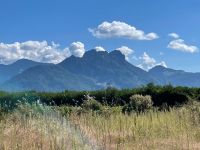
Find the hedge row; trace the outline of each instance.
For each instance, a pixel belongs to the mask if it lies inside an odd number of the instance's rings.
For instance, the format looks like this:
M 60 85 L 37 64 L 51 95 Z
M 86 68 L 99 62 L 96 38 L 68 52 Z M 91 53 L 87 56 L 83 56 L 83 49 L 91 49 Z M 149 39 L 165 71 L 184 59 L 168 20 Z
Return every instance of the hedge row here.
M 34 92 L 36 91 L 22 92 L 14 93 L 0 92 L 0 106 L 12 108 L 15 107 L 18 102 L 23 102 L 27 101 L 31 103 L 39 100 L 40 101 L 48 105 L 58 105 L 58 106 L 62 105 L 81 106 L 84 101 L 85 95 L 89 95 L 93 97 L 103 105 L 114 106 L 123 106 L 129 102 L 131 96 L 135 94 L 146 95 L 151 95 L 154 106 L 161 106 L 164 104 L 170 106 L 181 105 L 189 101 L 196 100 L 200 101 L 200 88 L 177 87 L 174 87 L 170 85 L 164 86 L 157 86 L 152 84 L 148 84 L 148 85 L 140 88 L 130 89 L 121 89 L 121 90 L 113 88 L 108 88 L 103 90 L 93 91 L 66 91 L 57 93 L 43 92 Z

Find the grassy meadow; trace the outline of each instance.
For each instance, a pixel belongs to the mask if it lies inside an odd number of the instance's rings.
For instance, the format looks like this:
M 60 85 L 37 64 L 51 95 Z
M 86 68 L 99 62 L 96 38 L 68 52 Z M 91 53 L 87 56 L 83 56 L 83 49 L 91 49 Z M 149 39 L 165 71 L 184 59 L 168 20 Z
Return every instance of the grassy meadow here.
M 151 149 L 164 149 L 172 150 L 181 149 L 200 149 L 200 131 L 199 112 L 194 112 L 188 109 L 182 108 L 184 109 L 176 110 L 172 109 L 169 111 L 161 111 L 163 112 L 153 111 L 147 112 L 139 115 L 137 114 L 125 115 L 121 113 L 113 114 L 109 116 L 95 115 L 91 113 L 78 116 L 74 115 L 71 116 L 71 120 L 80 126 L 87 136 L 93 139 L 102 146 L 103 149 L 113 150 L 118 149 L 129 150 L 136 149 L 142 149 L 146 150 Z
M 87 93 L 81 103 L 77 102 L 77 105 L 66 104 L 67 100 L 59 105 L 56 99 L 67 99 L 67 95 L 72 98 L 80 96 L 82 93 L 75 94 L 72 92 L 70 96 L 65 93 L 65 97 L 63 98 L 63 94 L 55 93 L 2 93 L 0 97 L 1 106 L 0 109 L 0 149 L 5 150 L 39 150 L 99 150 L 155 150 L 196 150 L 200 149 L 200 103 L 198 99 L 198 91 L 194 92 L 183 90 L 181 94 L 180 90 L 176 94 L 168 92 L 169 97 L 173 99 L 178 95 L 176 105 L 170 105 L 166 101 L 161 105 L 155 105 L 155 99 L 151 92 L 142 95 L 137 91 L 140 94 L 130 93 L 123 93 L 123 97 L 129 97 L 129 101 L 124 104 L 119 105 L 98 100 Z M 112 97 L 116 99 L 116 95 L 108 92 L 107 99 Z M 154 89 L 154 94 L 161 92 Z M 48 103 L 53 98 L 54 103 Z M 43 96 L 46 95 L 46 103 Z M 186 96 L 189 99 L 185 101 Z M 183 96 L 185 92 L 187 95 Z M 71 103 L 72 101 L 68 99 Z
M 55 150 L 59 149 L 63 150 L 68 149 L 93 149 L 93 145 L 91 145 L 81 131 L 68 120 L 65 117 L 61 116 L 59 112 L 50 107 L 39 104 L 20 104 L 18 108 L 15 109 L 12 113 L 6 114 L 1 115 L 0 128 L 0 149 L 7 150 L 13 149 L 28 150 L 26 149 L 34 150 L 38 149 L 47 150 Z

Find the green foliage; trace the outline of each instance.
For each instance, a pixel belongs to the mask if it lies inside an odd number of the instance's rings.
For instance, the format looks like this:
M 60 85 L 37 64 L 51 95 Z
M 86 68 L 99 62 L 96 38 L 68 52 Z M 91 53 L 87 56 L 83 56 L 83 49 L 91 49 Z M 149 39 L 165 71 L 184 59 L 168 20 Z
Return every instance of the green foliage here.
M 144 112 L 146 110 L 150 109 L 152 107 L 153 103 L 151 97 L 152 96 L 147 95 L 145 96 L 136 94 L 136 95 L 131 96 L 130 98 L 130 102 L 124 106 L 122 110 L 123 112 L 127 112 L 129 113 L 133 111 L 138 112 Z
M 85 91 L 67 91 L 63 92 L 56 93 L 50 92 L 42 92 L 38 93 L 38 95 L 40 98 L 41 102 L 45 103 L 49 105 L 63 105 L 80 106 L 83 102 L 84 98 L 84 94 L 85 96 L 87 92 Z
M 6 112 L 4 108 L 2 107 L 0 107 L 0 121 L 4 119 L 6 115 Z
M 166 86 L 157 86 L 153 84 L 149 84 L 143 87 L 132 89 L 122 89 L 120 90 L 115 88 L 111 88 L 95 91 L 74 91 L 52 92 L 36 92 L 32 91 L 24 92 L 9 93 L 5 92 L 0 92 L 0 106 L 7 110 L 7 111 L 12 110 L 17 107 L 18 102 L 28 101 L 29 103 L 33 103 L 40 99 L 41 103 L 53 106 L 61 106 L 63 105 L 79 107 L 85 105 L 86 101 L 85 95 L 89 94 L 91 97 L 95 97 L 95 102 L 91 101 L 91 103 L 97 103 L 105 106 L 109 106 L 114 107 L 123 106 L 129 104 L 130 100 L 129 98 L 133 95 L 138 94 L 143 95 L 147 95 L 151 96 L 154 106 L 158 107 L 161 109 L 165 106 L 169 107 L 180 106 L 194 100 L 200 101 L 200 88 L 177 87 L 174 87 L 170 85 Z
M 31 104 L 37 102 L 40 98 L 39 99 L 39 94 L 33 91 L 28 91 L 30 92 L 25 92 L 9 93 L 0 93 L 0 106 L 4 108 L 5 111 L 11 111 L 17 107 L 19 103 L 24 103 L 26 102 Z
M 101 111 L 102 109 L 102 104 L 94 99 L 94 98 L 88 95 L 85 96 L 86 100 L 85 99 L 82 105 L 82 108 L 88 111 L 88 110 L 97 111 Z
M 20 114 L 23 114 L 23 116 L 28 117 L 33 116 L 37 116 L 37 114 L 41 112 L 42 108 L 41 110 L 37 105 L 37 104 L 22 103 L 21 104 L 20 103 L 15 111 Z
M 72 114 L 74 114 L 78 115 L 82 113 L 83 113 L 83 109 L 80 107 L 75 107 L 63 105 L 62 106 L 58 106 L 54 107 L 56 111 L 57 109 L 61 114 L 63 116 L 68 116 Z

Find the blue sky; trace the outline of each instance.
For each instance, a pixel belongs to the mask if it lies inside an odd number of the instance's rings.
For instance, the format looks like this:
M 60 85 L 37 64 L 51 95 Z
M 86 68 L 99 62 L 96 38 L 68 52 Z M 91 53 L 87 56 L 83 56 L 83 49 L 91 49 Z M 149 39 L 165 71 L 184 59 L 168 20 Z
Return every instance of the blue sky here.
M 194 72 L 200 72 L 200 56 L 199 51 L 200 45 L 199 41 L 200 37 L 200 0 L 153 0 L 149 1 L 145 0 L 125 0 L 127 1 L 118 0 L 60 0 L 0 0 L 0 59 L 2 63 L 8 63 L 23 57 L 28 58 L 32 55 L 34 60 L 43 61 L 55 60 L 49 62 L 58 62 L 71 54 L 76 54 L 83 50 L 89 50 L 99 45 L 108 51 L 116 49 L 123 50 L 124 47 L 134 51 L 128 54 L 126 59 L 135 65 L 148 68 L 160 63 L 164 62 L 168 67 L 176 69 L 181 69 Z M 130 35 L 122 34 L 121 32 L 125 33 L 128 26 L 136 29 L 136 34 L 139 29 L 144 32 L 143 37 L 152 32 L 156 34 L 159 38 L 154 38 L 147 40 L 136 37 L 132 37 L 134 33 Z M 98 26 L 103 24 L 106 20 L 109 26 L 113 32 L 105 34 L 103 38 L 93 34 L 87 29 L 91 28 L 98 33 Z M 118 32 L 113 28 L 113 20 L 118 28 L 123 22 L 126 26 Z M 169 33 L 176 33 L 181 37 L 177 38 L 168 36 Z M 22 51 L 20 47 L 26 47 Z M 25 50 L 33 50 L 28 53 Z M 37 53 L 33 52 L 36 47 Z M 52 41 L 57 44 L 52 45 Z M 77 41 L 82 42 L 77 44 Z M 129 51 L 125 49 L 125 52 Z M 172 42 L 170 47 L 170 42 Z M 111 35 L 114 32 L 115 34 Z

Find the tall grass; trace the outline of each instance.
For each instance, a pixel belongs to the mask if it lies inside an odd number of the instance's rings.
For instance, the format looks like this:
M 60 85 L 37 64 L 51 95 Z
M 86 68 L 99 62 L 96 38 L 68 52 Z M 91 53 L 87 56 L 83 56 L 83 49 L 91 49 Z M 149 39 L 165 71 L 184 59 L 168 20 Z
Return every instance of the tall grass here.
M 86 137 L 82 134 L 78 127 L 73 126 L 70 122 L 63 117 L 56 111 L 49 107 L 38 104 L 22 104 L 24 105 L 19 105 L 17 109 L 13 112 L 4 116 L 0 123 L 0 149 L 5 150 L 35 150 L 39 149 L 44 150 L 56 150 L 87 149 L 93 149 L 93 145 L 87 141 Z
M 80 150 L 93 150 L 97 149 L 114 150 L 138 150 L 142 149 L 155 150 L 153 149 L 165 150 L 200 149 L 200 109 L 199 105 L 189 105 L 181 108 L 171 109 L 167 111 L 150 110 L 146 112 L 138 114 L 139 113 L 124 114 L 117 108 L 108 108 L 113 111 L 103 109 L 99 112 L 92 111 L 80 112 L 81 109 L 73 108 L 65 117 L 53 107 L 45 106 L 36 103 L 30 104 L 25 103 L 18 105 L 18 108 L 8 114 L 3 114 L 0 123 L 0 149 L 5 150 L 34 150 L 38 149 L 47 150 L 69 150 L 73 149 Z
M 144 149 L 167 149 L 171 150 L 176 149 L 200 149 L 200 113 L 199 109 L 185 108 L 180 109 L 172 109 L 169 111 L 151 111 L 140 114 L 133 113 L 129 115 L 125 115 L 121 113 L 116 113 L 109 116 L 100 115 L 93 113 L 85 113 L 79 116 L 75 115 L 72 115 L 71 118 L 75 123 L 79 125 L 84 132 L 92 139 L 96 140 L 96 142 L 101 144 L 101 146 L 105 149 L 113 150 L 117 149 L 121 150 Z

